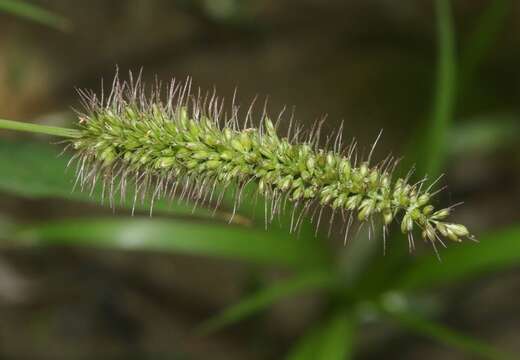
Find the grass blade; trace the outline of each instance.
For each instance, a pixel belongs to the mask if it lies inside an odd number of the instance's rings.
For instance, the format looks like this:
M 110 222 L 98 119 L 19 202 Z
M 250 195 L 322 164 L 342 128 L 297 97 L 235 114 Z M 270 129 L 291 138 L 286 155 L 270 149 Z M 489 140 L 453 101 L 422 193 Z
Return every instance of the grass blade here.
M 422 259 L 407 271 L 399 282 L 397 286 L 406 289 L 418 289 L 457 281 L 479 275 L 486 272 L 497 271 L 511 266 L 520 264 L 520 226 L 510 228 L 490 233 L 482 237 L 479 244 L 462 244 L 449 247 L 442 252 L 442 263 L 433 256 Z
M 262 229 L 241 227 L 225 224 L 164 219 L 135 218 L 126 218 L 70 219 L 23 227 L 16 233 L 14 238 L 24 244 L 37 246 L 58 245 L 66 245 L 121 249 L 133 249 L 171 252 L 228 258 L 268 265 L 278 265 L 298 267 L 317 266 L 326 263 L 327 257 L 316 242 L 304 242 L 277 232 L 266 232 Z
M 504 115 L 495 115 L 477 116 L 462 122 L 450 131 L 448 143 L 448 149 L 451 155 L 469 154 L 478 153 L 490 153 L 502 149 L 515 146 L 516 142 L 520 135 L 520 122 L 518 116 L 502 114 Z
M 429 320 L 420 317 L 414 314 L 399 312 L 384 312 L 387 316 L 415 333 L 418 333 L 451 347 L 457 348 L 465 352 L 477 355 L 482 358 L 491 359 L 513 359 L 507 355 L 501 352 L 486 343 L 463 334 Z
M 31 4 L 24 1 L 14 0 L 0 0 L 0 11 L 6 12 L 41 24 L 61 31 L 66 31 L 70 30 L 71 26 L 70 22 L 64 18 L 36 5 Z
M 354 317 L 347 311 L 344 310 L 337 313 L 326 323 L 320 327 L 313 330 L 300 341 L 296 345 L 287 356 L 286 360 L 347 360 L 353 358 L 353 353 L 354 347 L 353 343 L 356 325 Z
M 467 43 L 462 52 L 460 61 L 461 65 L 460 82 L 461 92 L 470 87 L 476 72 L 485 59 L 494 44 L 497 37 L 503 29 L 506 23 L 507 16 L 511 14 L 511 10 L 512 0 L 491 0 L 489 5 L 477 21 L 477 25 L 467 41 Z
M 199 327 L 198 331 L 202 333 L 209 333 L 230 325 L 244 319 L 265 309 L 274 303 L 284 298 L 307 292 L 331 288 L 338 285 L 338 279 L 332 272 L 321 269 L 321 270 L 302 273 L 288 280 L 282 281 L 261 290 L 243 299 L 238 303 L 226 309 L 222 312 L 206 321 Z

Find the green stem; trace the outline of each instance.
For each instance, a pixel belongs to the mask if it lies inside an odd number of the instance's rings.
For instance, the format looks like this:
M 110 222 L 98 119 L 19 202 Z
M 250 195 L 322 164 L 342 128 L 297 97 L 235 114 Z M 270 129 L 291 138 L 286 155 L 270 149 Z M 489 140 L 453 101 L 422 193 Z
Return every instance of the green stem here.
M 45 134 L 55 136 L 71 138 L 78 138 L 80 135 L 80 131 L 75 129 L 66 128 L 50 126 L 14 121 L 10 120 L 0 119 L 0 129 L 3 129 L 21 131 Z
M 445 154 L 447 133 L 451 125 L 453 119 L 456 99 L 456 73 L 457 69 L 456 62 L 455 37 L 453 19 L 450 0 L 436 0 L 435 4 L 437 16 L 438 60 L 435 101 L 433 118 L 428 132 L 429 136 L 427 143 L 427 157 L 425 162 L 426 166 L 424 171 L 434 179 L 442 169 Z

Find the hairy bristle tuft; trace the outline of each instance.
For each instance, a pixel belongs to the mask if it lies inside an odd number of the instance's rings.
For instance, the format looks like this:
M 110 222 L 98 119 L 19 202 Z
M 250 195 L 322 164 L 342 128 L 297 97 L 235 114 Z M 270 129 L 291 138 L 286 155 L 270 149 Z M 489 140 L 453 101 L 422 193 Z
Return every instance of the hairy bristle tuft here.
M 371 165 L 373 146 L 366 161 L 359 160 L 355 142 L 345 147 L 342 143 L 342 126 L 335 135 L 326 137 L 327 146 L 320 148 L 323 119 L 317 122 L 311 131 L 306 134 L 293 120 L 291 115 L 285 136 L 279 136 L 277 126 L 283 117 L 283 110 L 273 121 L 265 104 L 259 121 L 254 122 L 252 106 L 241 116 L 234 96 L 229 109 L 224 109 L 224 101 L 214 93 L 202 93 L 200 89 L 193 91 L 191 78 L 181 84 L 174 81 L 164 88 L 159 85 L 152 86 L 148 95 L 139 77 L 135 81 L 130 74 L 130 82 L 120 82 L 116 76 L 110 94 L 106 97 L 80 91 L 86 111 L 78 116 L 82 137 L 72 140 L 77 153 L 77 182 L 82 189 L 93 187 L 100 180 L 112 206 L 115 193 L 121 194 L 121 199 L 130 187 L 134 193 L 134 203 L 147 197 L 153 202 L 160 198 L 188 199 L 196 204 L 213 201 L 219 206 L 225 188 L 232 186 L 236 188 L 235 209 L 240 205 L 242 191 L 246 185 L 253 182 L 257 184 L 258 193 L 266 197 L 266 223 L 271 222 L 285 207 L 285 203 L 292 203 L 291 231 L 295 231 L 308 213 L 319 227 L 323 209 L 328 206 L 334 214 L 341 214 L 346 225 L 345 240 L 354 217 L 361 223 L 372 223 L 373 217 L 379 217 L 385 237 L 389 223 L 397 219 L 408 239 L 410 249 L 414 249 L 413 230 L 419 228 L 422 238 L 432 244 L 436 251 L 436 243 L 444 244 L 441 237 L 454 241 L 472 237 L 464 225 L 445 222 L 452 208 L 435 210 L 431 202 L 433 184 L 423 190 L 425 180 L 413 184 L 409 183 L 410 174 L 404 178 L 392 179 L 392 171 L 397 162 L 390 156 L 379 164 Z

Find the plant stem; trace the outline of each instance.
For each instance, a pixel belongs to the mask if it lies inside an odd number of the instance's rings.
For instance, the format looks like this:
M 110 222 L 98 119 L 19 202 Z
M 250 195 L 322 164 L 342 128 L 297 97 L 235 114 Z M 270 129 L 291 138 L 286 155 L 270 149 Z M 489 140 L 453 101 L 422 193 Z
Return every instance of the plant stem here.
M 78 138 L 80 134 L 79 130 L 67 128 L 58 127 L 42 125 L 37 124 L 14 121 L 10 120 L 0 119 L 0 129 L 4 129 L 22 131 L 28 132 L 45 134 L 55 136 L 71 138 Z
M 453 120 L 456 98 L 456 73 L 457 69 L 456 60 L 455 39 L 451 0 L 436 0 L 435 4 L 437 17 L 438 57 L 438 62 L 434 111 L 432 121 L 428 132 L 429 138 L 426 143 L 427 145 L 427 156 L 425 160 L 425 165 L 424 172 L 434 178 L 438 175 L 442 168 L 445 157 L 446 142 L 447 134 L 451 125 Z

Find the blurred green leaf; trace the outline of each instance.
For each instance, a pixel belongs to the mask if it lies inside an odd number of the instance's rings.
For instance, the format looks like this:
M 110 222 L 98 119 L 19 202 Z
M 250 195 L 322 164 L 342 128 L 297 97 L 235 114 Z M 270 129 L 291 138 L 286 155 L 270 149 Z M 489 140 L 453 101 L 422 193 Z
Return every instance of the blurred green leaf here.
M 55 14 L 41 7 L 24 1 L 14 0 L 0 0 L 0 11 L 6 12 L 47 26 L 58 30 L 65 31 L 69 30 L 71 26 L 69 21 L 63 17 Z
M 342 310 L 334 315 L 329 321 L 316 329 L 311 330 L 308 334 L 301 339 L 291 351 L 287 357 L 287 360 L 347 360 L 353 358 L 353 353 L 354 347 L 353 342 L 355 333 L 356 323 L 355 319 L 349 311 Z
M 517 116 L 509 115 L 493 115 L 476 117 L 469 119 L 458 124 L 450 130 L 448 144 L 450 153 L 453 154 L 479 152 L 488 152 L 514 144 L 516 140 L 520 137 L 520 122 Z
M 430 287 L 436 285 L 457 281 L 487 272 L 496 271 L 514 265 L 520 265 L 520 226 L 510 228 L 490 233 L 481 238 L 479 243 L 472 243 L 452 244 L 441 253 L 442 263 L 434 256 L 418 259 L 415 265 L 408 270 L 398 282 L 396 286 L 406 289 L 414 289 Z
M 63 245 L 86 246 L 120 249 L 137 249 L 163 251 L 238 259 L 262 264 L 301 267 L 323 265 L 327 260 L 327 256 L 316 242 L 307 242 L 276 232 L 266 232 L 261 229 L 241 227 L 225 224 L 164 219 L 154 219 L 134 217 L 130 218 L 70 219 L 23 227 L 15 234 L 15 239 L 29 245 Z
M 207 333 L 212 332 L 251 316 L 265 309 L 281 299 L 307 292 L 333 288 L 339 284 L 339 280 L 336 274 L 330 271 L 326 271 L 323 268 L 315 271 L 304 272 L 293 277 L 287 280 L 281 281 L 269 287 L 262 289 L 251 295 L 246 297 L 236 304 L 231 306 L 215 316 L 206 321 L 199 327 L 198 331 L 202 333 Z
M 414 314 L 402 312 L 384 312 L 387 316 L 415 333 L 418 333 L 451 347 L 458 348 L 468 353 L 474 354 L 482 358 L 493 359 L 511 359 L 513 358 L 499 351 L 486 343 L 455 331 L 444 326 L 438 324 L 430 320 L 424 319 Z
M 475 76 L 476 72 L 494 45 L 497 37 L 504 28 L 506 18 L 510 13 L 512 2 L 511 0 L 491 0 L 489 5 L 478 19 L 476 27 L 467 40 L 462 52 L 460 62 L 461 66 L 460 77 L 460 86 L 465 89 L 470 85 Z
M 288 360 L 312 360 L 317 359 L 317 355 L 319 351 L 319 348 L 321 341 L 323 329 L 312 329 L 296 343 L 289 353 L 286 358 Z
M 0 191 L 10 193 L 29 198 L 61 198 L 71 200 L 87 201 L 102 204 L 102 191 L 99 185 L 90 196 L 88 191 L 83 192 L 78 189 L 72 191 L 75 179 L 75 172 L 73 167 L 66 169 L 70 156 L 66 154 L 60 156 L 60 151 L 63 146 L 51 146 L 36 142 L 15 142 L 2 139 L 0 144 Z M 200 217 L 212 217 L 212 211 L 200 207 L 193 211 L 193 205 L 171 201 L 156 201 L 154 205 L 154 211 L 188 215 L 194 214 Z M 148 211 L 150 206 L 139 202 L 135 205 L 137 210 Z M 216 218 L 229 220 L 230 214 L 217 211 Z M 133 203 L 133 198 L 129 195 L 122 207 L 131 208 Z M 248 219 L 238 216 L 233 220 L 237 223 L 247 223 Z M 115 204 L 120 204 L 120 200 L 116 200 Z
M 87 194 L 83 193 L 71 193 L 74 176 L 72 170 L 64 171 L 68 160 L 64 157 L 59 157 L 59 148 L 37 143 L 21 142 L 14 142 L 3 139 L 0 142 L 0 167 L 2 170 L 0 173 L 0 190 L 30 198 L 53 197 L 65 197 L 75 199 L 81 199 L 88 198 Z

